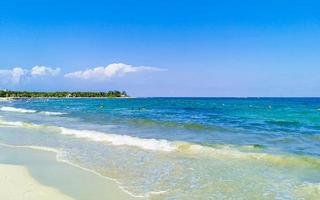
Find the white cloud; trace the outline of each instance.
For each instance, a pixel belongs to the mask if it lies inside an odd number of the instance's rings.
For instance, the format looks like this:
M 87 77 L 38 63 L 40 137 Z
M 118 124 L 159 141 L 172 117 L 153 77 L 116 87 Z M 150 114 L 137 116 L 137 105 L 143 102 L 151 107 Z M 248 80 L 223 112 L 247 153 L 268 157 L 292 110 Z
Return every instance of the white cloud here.
M 59 68 L 54 69 L 49 67 L 43 66 L 36 66 L 32 68 L 30 73 L 31 73 L 32 76 L 44 76 L 48 75 L 55 76 L 59 74 L 61 69 Z
M 1 81 L 5 83 L 9 83 L 18 84 L 23 76 L 26 74 L 26 70 L 23 69 L 19 67 L 17 67 L 10 70 L 0 70 L 0 75 Z
M 110 64 L 105 67 L 98 67 L 90 69 L 87 69 L 83 71 L 78 71 L 66 74 L 65 73 L 65 77 L 70 78 L 89 79 L 104 80 L 109 79 L 112 77 L 116 77 L 123 76 L 129 73 L 133 73 L 145 71 L 165 71 L 165 69 L 158 68 L 154 67 L 148 67 L 144 66 L 134 67 L 134 66 L 122 63 L 114 63 Z
M 59 74 L 60 72 L 60 68 L 53 69 L 53 68 L 42 66 L 35 66 L 31 70 L 20 68 L 22 67 L 18 67 L 10 69 L 0 70 L 0 83 L 7 84 L 18 84 L 20 83 L 22 78 L 25 77 L 30 77 L 49 76 L 55 76 Z

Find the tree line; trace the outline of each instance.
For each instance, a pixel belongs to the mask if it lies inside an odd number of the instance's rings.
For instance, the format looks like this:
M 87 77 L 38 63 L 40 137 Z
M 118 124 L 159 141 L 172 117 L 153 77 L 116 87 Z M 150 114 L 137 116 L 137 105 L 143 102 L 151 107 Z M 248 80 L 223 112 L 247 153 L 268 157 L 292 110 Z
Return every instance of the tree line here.
M 21 98 L 66 98 L 87 97 L 92 97 L 99 98 L 106 97 L 110 98 L 121 97 L 129 97 L 125 91 L 121 92 L 116 90 L 112 91 L 104 92 L 39 92 L 21 91 L 17 91 L 4 90 L 0 91 L 0 97 Z

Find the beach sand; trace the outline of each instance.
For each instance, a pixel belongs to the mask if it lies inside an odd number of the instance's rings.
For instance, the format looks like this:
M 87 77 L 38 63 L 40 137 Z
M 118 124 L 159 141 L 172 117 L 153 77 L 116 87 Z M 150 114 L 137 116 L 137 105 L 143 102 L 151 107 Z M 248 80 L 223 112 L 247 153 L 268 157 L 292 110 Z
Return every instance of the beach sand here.
M 62 200 L 71 200 L 74 199 L 62 193 L 58 190 L 54 188 L 42 185 L 30 175 L 26 167 L 15 165 L 6 165 L 0 164 L 0 183 L 1 187 L 0 192 L 0 199 L 13 200 L 22 200 L 20 199 L 29 200 L 42 200 L 44 199 L 49 200 L 53 200 L 57 199 Z
M 25 148 L 18 148 L 8 147 L 0 145 L 0 199 L 13 200 L 20 199 L 29 200 L 55 200 L 53 199 L 66 200 L 72 199 L 81 200 L 101 200 L 105 199 L 120 200 L 138 199 L 133 197 L 121 190 L 115 181 L 107 179 L 92 173 L 70 165 L 65 163 L 56 161 L 56 157 L 55 153 Z

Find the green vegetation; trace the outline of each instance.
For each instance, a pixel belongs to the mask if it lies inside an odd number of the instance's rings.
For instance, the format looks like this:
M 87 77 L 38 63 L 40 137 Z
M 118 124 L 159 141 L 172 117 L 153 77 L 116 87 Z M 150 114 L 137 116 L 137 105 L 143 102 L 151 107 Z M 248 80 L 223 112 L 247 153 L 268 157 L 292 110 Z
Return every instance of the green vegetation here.
M 116 90 L 115 91 L 101 92 L 39 92 L 19 91 L 15 91 L 3 90 L 1 91 L 0 92 L 0 97 L 21 98 L 72 98 L 81 97 L 100 98 L 105 97 L 109 98 L 122 97 L 129 97 L 125 91 L 121 92 Z

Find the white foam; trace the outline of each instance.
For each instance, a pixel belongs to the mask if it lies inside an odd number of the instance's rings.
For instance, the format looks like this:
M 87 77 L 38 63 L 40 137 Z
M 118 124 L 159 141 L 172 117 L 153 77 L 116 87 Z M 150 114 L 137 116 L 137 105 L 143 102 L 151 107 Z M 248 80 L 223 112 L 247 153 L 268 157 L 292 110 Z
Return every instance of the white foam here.
M 11 107 L 7 107 L 5 106 L 0 108 L 1 111 L 10 112 L 28 113 L 38 113 L 36 112 L 50 116 L 52 115 L 53 116 L 64 115 L 68 113 L 56 112 L 44 111 L 40 111 L 40 112 L 36 110 L 26 109 Z
M 0 120 L 0 124 L 3 125 L 11 126 L 18 127 L 22 127 L 23 126 L 23 122 L 12 122 Z
M 0 108 L 1 111 L 12 112 L 27 113 L 34 113 L 38 111 L 35 110 L 21 109 L 22 108 L 8 107 L 5 106 Z
M 257 155 L 259 159 L 262 154 L 250 153 L 244 153 L 233 148 L 226 147 L 222 148 L 213 148 L 191 143 L 185 142 L 171 142 L 163 139 L 159 140 L 155 139 L 147 139 L 125 135 L 111 134 L 106 133 L 97 131 L 89 130 L 79 130 L 61 127 L 49 126 L 38 125 L 36 124 L 17 121 L 7 121 L 0 119 L 0 125 L 5 125 L 11 127 L 36 128 L 45 127 L 47 128 L 52 127 L 60 129 L 59 133 L 63 135 L 68 135 L 74 137 L 93 141 L 98 142 L 106 142 L 118 146 L 124 145 L 137 147 L 148 150 L 169 152 L 174 151 L 183 153 L 196 154 L 206 155 L 213 154 L 217 157 L 220 157 L 224 158 L 228 157 L 239 158 L 246 158 L 249 156 L 256 157 Z
M 66 135 L 70 135 L 79 138 L 83 138 L 94 141 L 101 142 L 108 142 L 112 144 L 113 145 L 118 145 L 116 146 L 122 145 L 133 146 L 148 150 L 159 151 L 164 151 L 168 152 L 176 150 L 177 147 L 168 141 L 167 140 L 145 139 L 126 135 L 108 134 L 100 132 L 88 130 L 76 130 L 72 129 L 64 128 L 61 127 L 61 134 Z
M 121 145 L 138 147 L 138 148 L 155 151 L 171 152 L 173 151 L 190 155 L 203 156 L 212 156 L 219 159 L 227 160 L 231 159 L 250 160 L 257 160 L 282 165 L 296 165 L 300 164 L 305 166 L 316 167 L 320 167 L 320 160 L 316 158 L 302 159 L 298 156 L 289 156 L 275 155 L 259 152 L 243 152 L 233 146 L 227 145 L 223 145 L 219 147 L 210 147 L 192 143 L 178 141 L 172 142 L 166 140 L 148 139 L 141 138 L 125 135 L 109 134 L 101 132 L 89 130 L 78 130 L 61 127 L 37 125 L 37 124 L 21 122 L 13 122 L 0 120 L 0 126 L 2 125 L 27 128 L 53 128 L 57 129 L 59 134 L 72 136 L 73 137 L 99 142 L 104 142 L 119 146 Z
M 47 115 L 51 116 L 50 115 L 56 116 L 59 115 L 64 115 L 68 113 L 56 112 L 42 111 L 43 112 L 39 112 L 44 114 Z
M 27 123 L 18 121 L 11 122 L 13 121 L 7 121 L 0 119 L 0 125 L 4 126 L 13 127 L 18 127 L 33 128 L 37 128 L 41 126 L 36 124 L 31 123 Z
M 170 142 L 164 139 L 160 140 L 154 139 L 146 139 L 125 135 L 109 134 L 101 132 L 89 130 L 80 130 L 72 129 L 61 127 L 59 127 L 60 131 L 59 133 L 63 135 L 69 135 L 74 137 L 79 138 L 85 139 L 98 142 L 107 142 L 117 146 L 124 145 L 129 146 L 133 146 L 148 150 L 169 152 L 177 149 L 177 146 Z M 27 123 L 18 121 L 10 121 L 0 120 L 0 125 L 3 125 L 11 127 L 35 128 L 45 127 L 44 126 L 35 124 L 31 123 Z M 47 128 L 50 126 L 45 126 Z

